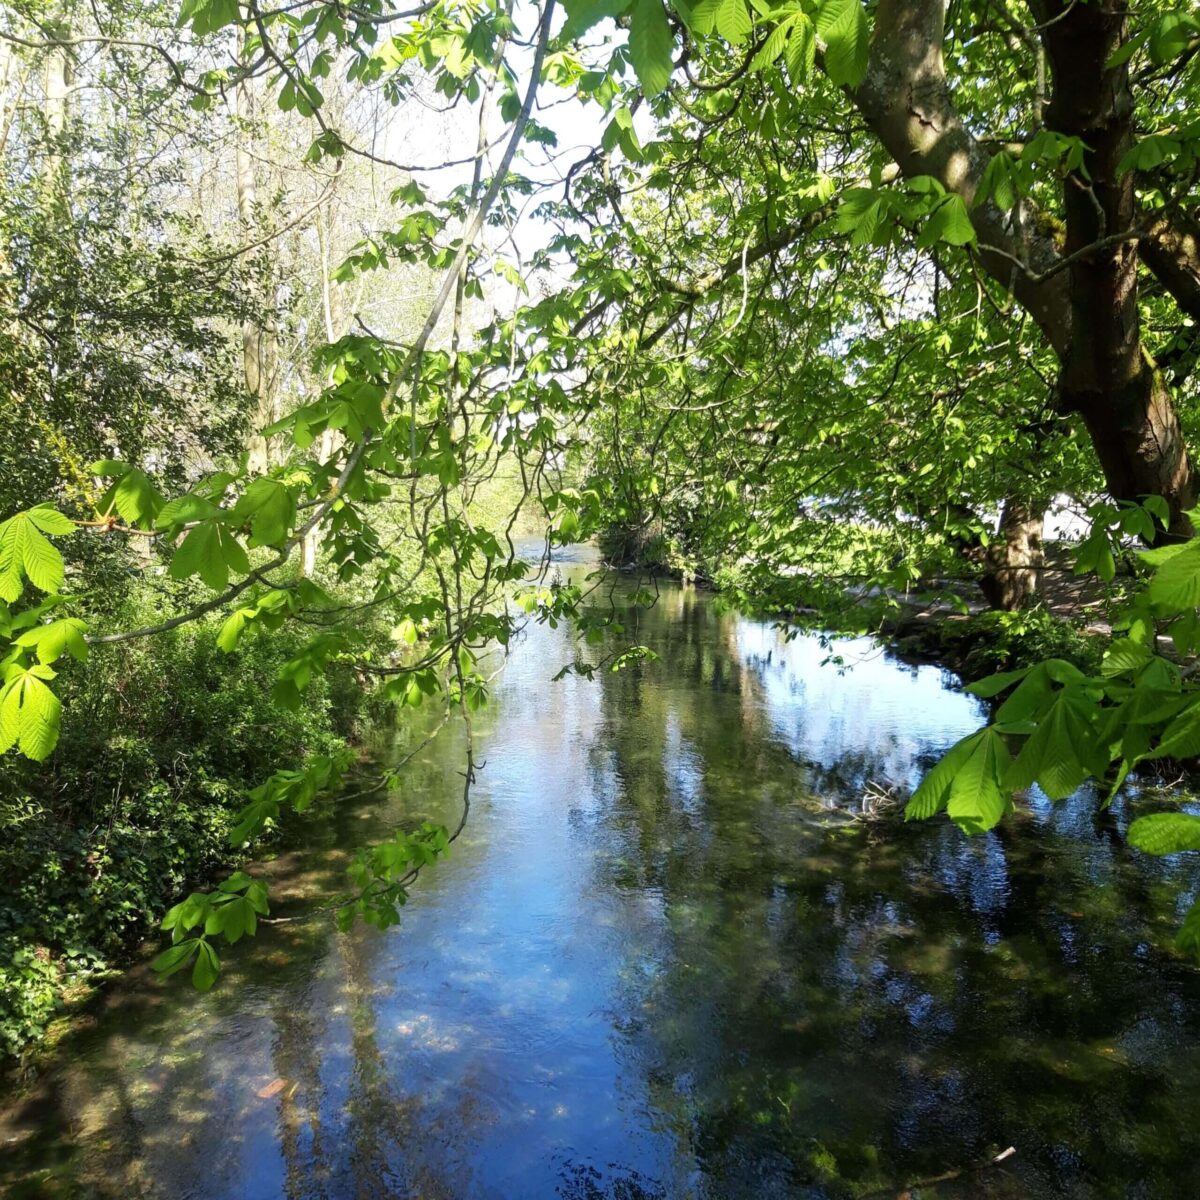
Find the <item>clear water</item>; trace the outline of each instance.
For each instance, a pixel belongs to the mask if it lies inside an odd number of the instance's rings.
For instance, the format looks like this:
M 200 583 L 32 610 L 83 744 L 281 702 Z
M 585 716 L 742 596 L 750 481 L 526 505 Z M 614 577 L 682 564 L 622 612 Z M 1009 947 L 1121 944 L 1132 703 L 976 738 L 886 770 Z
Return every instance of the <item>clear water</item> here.
M 1003 830 L 969 842 L 946 825 L 852 820 L 867 784 L 910 786 L 933 757 L 980 721 L 979 709 L 934 668 L 902 666 L 864 642 L 837 647 L 851 668 L 840 670 L 817 639 L 786 640 L 768 624 L 726 613 L 702 593 L 668 586 L 635 633 L 661 660 L 595 680 L 550 679 L 575 653 L 567 631 L 532 628 L 511 656 L 480 726 L 481 772 L 470 823 L 452 858 L 421 878 L 397 930 L 336 935 L 324 920 L 272 929 L 231 953 L 227 976 L 208 997 L 136 969 L 60 1048 L 52 1070 L 0 1119 L 0 1182 L 12 1196 L 291 1198 L 744 1198 L 895 1196 L 914 1180 L 964 1172 L 918 1193 L 938 1197 L 1192 1197 L 1200 1195 L 1200 973 L 1167 953 L 1185 867 L 1148 863 L 1123 846 L 1124 810 L 1100 817 L 1089 795 L 1052 807 L 1036 798 Z M 335 805 L 308 829 L 308 848 L 268 865 L 283 912 L 301 911 L 306 893 L 339 885 L 348 849 L 414 818 L 457 819 L 462 743 L 452 725 L 410 768 L 396 795 Z M 410 730 L 380 753 L 399 755 L 417 735 Z M 1017 1151 L 1000 1166 L 975 1169 L 1009 1145 Z

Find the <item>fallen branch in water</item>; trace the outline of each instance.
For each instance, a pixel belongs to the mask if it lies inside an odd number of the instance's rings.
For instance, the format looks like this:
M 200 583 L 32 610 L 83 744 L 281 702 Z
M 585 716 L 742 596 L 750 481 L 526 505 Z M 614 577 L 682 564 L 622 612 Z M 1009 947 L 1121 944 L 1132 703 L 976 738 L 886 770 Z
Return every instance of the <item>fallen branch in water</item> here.
M 948 1171 L 936 1176 L 927 1177 L 911 1181 L 896 1194 L 896 1200 L 915 1200 L 914 1190 L 935 1186 L 939 1184 L 954 1181 L 968 1175 L 987 1170 L 1000 1164 L 1016 1155 L 1015 1147 L 1010 1146 L 995 1156 L 977 1164 Z M 893 1187 L 890 1185 L 860 1194 L 864 1200 L 869 1197 L 890 1195 Z

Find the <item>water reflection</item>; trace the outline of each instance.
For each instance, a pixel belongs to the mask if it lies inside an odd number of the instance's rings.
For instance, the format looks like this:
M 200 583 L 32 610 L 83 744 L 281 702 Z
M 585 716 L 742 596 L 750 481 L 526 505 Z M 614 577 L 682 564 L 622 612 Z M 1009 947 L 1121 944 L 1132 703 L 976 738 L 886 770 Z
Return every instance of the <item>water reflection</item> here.
M 565 631 L 533 630 L 507 666 L 481 728 L 485 761 L 472 821 L 453 858 L 423 878 L 399 930 L 336 937 L 322 924 L 276 928 L 257 949 L 235 951 L 229 981 L 207 998 L 136 973 L 62 1049 L 61 1064 L 29 1101 L 7 1113 L 1 1178 L 14 1195 L 291 1198 L 424 1197 L 712 1198 L 895 1195 L 905 1181 L 970 1166 L 1011 1144 L 1019 1153 L 1002 1166 L 940 1184 L 937 1196 L 1190 1197 L 1200 1193 L 1192 1117 L 1200 1100 L 1200 977 L 1161 952 L 1176 904 L 1169 869 L 1133 860 L 1119 837 L 1120 812 L 1098 822 L 1090 798 L 1034 808 L 1011 828 L 969 843 L 944 825 L 861 824 L 848 819 L 867 783 L 910 786 L 922 765 L 978 722 L 974 701 L 949 691 L 937 671 L 894 664 L 864 642 L 836 648 L 853 667 L 843 674 L 816 639 L 786 640 L 770 626 L 722 613 L 697 592 L 669 588 L 635 632 L 661 659 L 589 682 L 549 679 L 573 653 Z M 310 831 L 321 848 L 271 867 L 292 893 L 338 876 L 348 847 L 402 820 L 454 817 L 462 749 L 451 726 L 385 804 L 341 806 Z

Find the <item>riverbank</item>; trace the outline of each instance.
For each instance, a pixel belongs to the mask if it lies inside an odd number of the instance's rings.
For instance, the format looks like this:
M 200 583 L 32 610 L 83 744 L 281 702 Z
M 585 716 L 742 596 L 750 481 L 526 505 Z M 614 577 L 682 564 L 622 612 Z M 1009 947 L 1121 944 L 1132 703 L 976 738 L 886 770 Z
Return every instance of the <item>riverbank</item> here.
M 12 1069 L 37 1046 L 52 1019 L 86 1004 L 92 991 L 121 973 L 169 907 L 192 887 L 214 879 L 249 856 L 230 845 L 229 836 L 249 788 L 280 767 L 294 766 L 310 754 L 331 753 L 358 735 L 371 704 L 352 675 L 337 668 L 311 682 L 302 707 L 291 710 L 273 701 L 270 689 L 281 665 L 300 648 L 300 638 L 248 639 L 236 654 L 226 655 L 215 645 L 219 621 L 202 621 L 161 638 L 94 650 L 86 669 L 63 674 L 63 697 L 70 718 L 54 756 L 42 765 L 12 756 L 0 757 L 0 818 L 8 836 L 0 844 L 0 1058 Z
M 940 591 L 928 595 L 845 591 L 836 607 L 815 609 L 795 595 L 807 591 L 807 581 L 783 575 L 748 585 L 740 568 L 706 573 L 657 563 L 607 563 L 608 567 L 628 575 L 646 574 L 710 591 L 731 601 L 740 611 L 783 621 L 802 629 L 846 637 L 871 636 L 903 661 L 939 666 L 959 676 L 966 683 L 1047 658 L 1062 658 L 1088 673 L 1097 669 L 1112 630 L 1113 613 L 1125 595 L 1125 580 L 1109 586 L 1073 575 L 1064 550 L 1053 551 L 1044 589 L 1037 604 L 1014 613 L 988 608 L 977 586 L 969 579 L 945 581 Z

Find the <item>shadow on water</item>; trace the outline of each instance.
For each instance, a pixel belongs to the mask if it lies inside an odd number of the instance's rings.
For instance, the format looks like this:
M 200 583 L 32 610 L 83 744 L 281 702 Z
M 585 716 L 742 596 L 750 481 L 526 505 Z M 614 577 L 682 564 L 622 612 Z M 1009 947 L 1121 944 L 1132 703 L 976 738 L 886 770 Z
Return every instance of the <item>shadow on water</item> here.
M 481 727 L 483 769 L 471 822 L 452 859 L 422 878 L 398 930 L 337 936 L 324 921 L 277 927 L 231 953 L 229 976 L 207 997 L 134 970 L 60 1046 L 37 1087 L 3 1116 L 1 1182 L 13 1196 L 534 1198 L 585 1200 L 896 1195 L 907 1181 L 971 1167 L 1012 1144 L 1013 1158 L 922 1191 L 939 1197 L 1192 1197 L 1199 1194 L 1200 974 L 1163 951 L 1176 914 L 1177 867 L 1138 860 L 1122 844 L 1123 810 L 1098 820 L 1090 795 L 1053 807 L 1036 799 L 1002 831 L 969 842 L 945 825 L 850 820 L 866 785 L 909 787 L 939 752 L 977 724 L 980 712 L 933 669 L 900 667 L 863 642 L 840 650 L 853 667 L 842 674 L 816 639 L 785 640 L 768 625 L 722 613 L 702 594 L 669 586 L 633 634 L 661 659 L 589 682 L 549 679 L 574 653 L 566 630 L 532 629 L 507 665 Z M 451 725 L 384 802 L 340 804 L 306 831 L 308 848 L 269 865 L 285 904 L 339 883 L 349 849 L 405 820 L 455 817 L 463 746 Z

